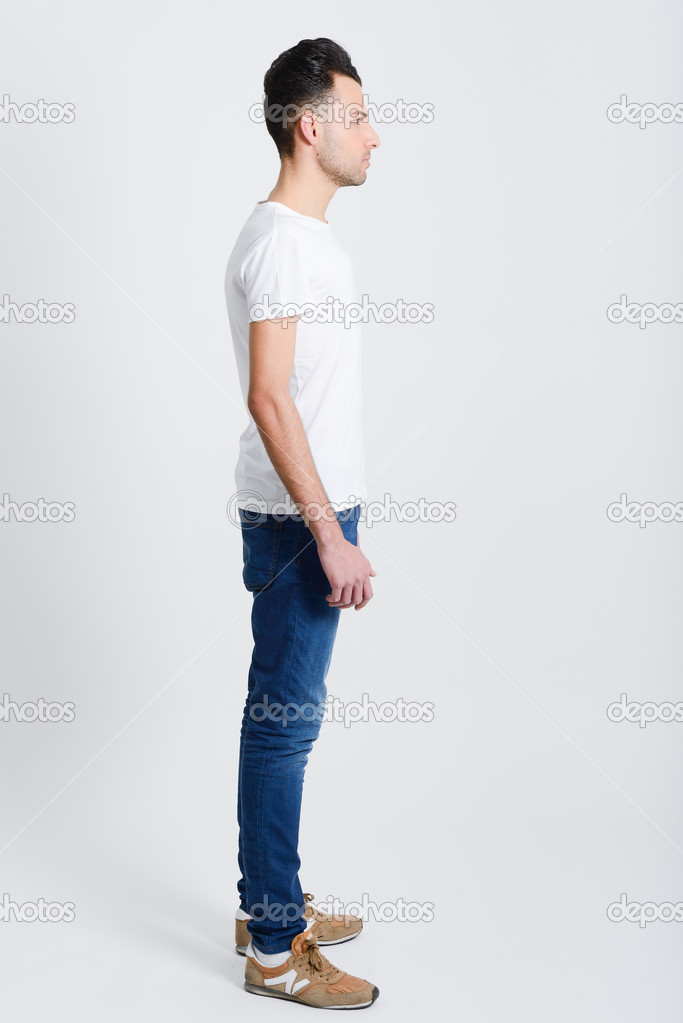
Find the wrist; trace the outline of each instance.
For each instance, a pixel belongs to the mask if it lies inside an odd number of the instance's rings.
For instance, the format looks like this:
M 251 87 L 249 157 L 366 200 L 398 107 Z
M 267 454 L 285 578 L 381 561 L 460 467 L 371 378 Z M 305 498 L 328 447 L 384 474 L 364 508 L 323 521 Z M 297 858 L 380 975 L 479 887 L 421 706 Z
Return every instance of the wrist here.
M 336 517 L 332 521 L 323 519 L 309 521 L 308 527 L 320 549 L 330 549 L 336 546 L 345 540 L 343 532 Z

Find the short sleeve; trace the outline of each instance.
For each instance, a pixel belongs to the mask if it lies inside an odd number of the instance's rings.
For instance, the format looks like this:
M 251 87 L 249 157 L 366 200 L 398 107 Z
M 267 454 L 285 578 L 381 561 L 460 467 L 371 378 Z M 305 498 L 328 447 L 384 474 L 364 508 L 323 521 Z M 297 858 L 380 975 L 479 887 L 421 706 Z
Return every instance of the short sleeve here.
M 249 322 L 257 322 L 289 315 L 296 315 L 305 304 L 315 301 L 310 283 L 310 269 L 307 264 L 305 247 L 300 239 L 286 231 L 275 230 L 266 237 L 260 240 L 250 249 L 243 263 L 242 274 L 247 302 Z

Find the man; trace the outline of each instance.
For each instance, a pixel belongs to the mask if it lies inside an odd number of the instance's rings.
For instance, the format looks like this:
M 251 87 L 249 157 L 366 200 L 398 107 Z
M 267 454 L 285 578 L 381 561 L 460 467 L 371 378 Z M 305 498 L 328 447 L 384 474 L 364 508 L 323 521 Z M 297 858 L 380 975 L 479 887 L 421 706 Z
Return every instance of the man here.
M 257 202 L 235 244 L 226 270 L 226 299 L 241 388 L 251 418 L 242 436 L 235 475 L 243 544 L 243 582 L 253 596 L 251 624 L 254 642 L 240 742 L 238 793 L 240 904 L 236 917 L 236 948 L 246 954 L 245 987 L 250 992 L 298 1001 L 320 1008 L 359 1008 L 373 1004 L 380 992 L 372 983 L 337 970 L 320 952 L 320 946 L 355 938 L 363 925 L 358 918 L 327 915 L 315 907 L 299 883 L 298 837 L 304 770 L 324 712 L 327 675 L 341 609 L 363 609 L 374 596 L 370 578 L 376 574 L 358 543 L 358 519 L 366 491 L 362 430 L 360 325 L 347 323 L 342 309 L 358 300 L 351 262 L 324 215 L 338 187 L 363 184 L 378 137 L 368 122 L 359 77 L 346 50 L 328 38 L 301 41 L 275 59 L 264 79 L 266 124 L 281 159 L 280 177 L 267 199 Z M 327 306 L 331 301 L 342 314 L 311 317 L 300 309 Z

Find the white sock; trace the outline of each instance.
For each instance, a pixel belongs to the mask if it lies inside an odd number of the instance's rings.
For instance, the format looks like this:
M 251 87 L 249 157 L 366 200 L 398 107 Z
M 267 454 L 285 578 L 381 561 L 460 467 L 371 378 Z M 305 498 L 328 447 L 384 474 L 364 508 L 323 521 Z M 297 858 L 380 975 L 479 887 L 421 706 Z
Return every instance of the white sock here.
M 251 941 L 246 951 L 247 956 L 251 955 L 256 958 L 258 962 L 267 967 L 278 967 L 284 964 L 292 954 L 289 950 L 277 953 L 267 954 L 254 947 Z

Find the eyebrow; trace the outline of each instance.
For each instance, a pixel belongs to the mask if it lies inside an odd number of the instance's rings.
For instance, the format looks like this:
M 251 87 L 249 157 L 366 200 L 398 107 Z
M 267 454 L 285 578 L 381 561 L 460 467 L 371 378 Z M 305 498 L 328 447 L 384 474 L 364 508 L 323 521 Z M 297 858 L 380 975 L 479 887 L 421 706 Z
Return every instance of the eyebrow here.
M 357 108 L 352 112 L 357 116 L 361 116 L 365 118 L 369 117 L 368 116 L 368 111 L 363 108 Z

